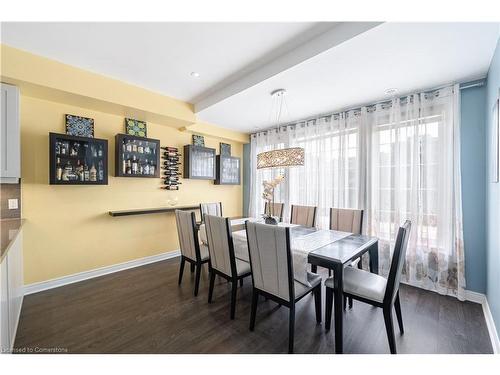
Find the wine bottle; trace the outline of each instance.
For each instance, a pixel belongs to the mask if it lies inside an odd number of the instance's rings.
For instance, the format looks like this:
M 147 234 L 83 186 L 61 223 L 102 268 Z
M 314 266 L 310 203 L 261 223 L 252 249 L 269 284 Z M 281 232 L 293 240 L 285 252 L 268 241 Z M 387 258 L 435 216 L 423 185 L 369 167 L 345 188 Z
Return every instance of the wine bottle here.
M 134 154 L 132 161 L 132 174 L 137 174 L 138 172 L 138 163 Z
M 62 166 L 60 162 L 60 158 L 57 158 L 56 169 L 56 178 L 59 182 L 61 180 L 63 171 Z
M 89 180 L 93 182 L 97 181 L 97 171 L 94 163 L 93 163 L 91 168 L 90 169 L 89 178 L 90 176 Z
M 85 162 L 84 169 L 84 181 L 89 181 L 90 179 L 90 174 L 89 169 L 87 164 Z

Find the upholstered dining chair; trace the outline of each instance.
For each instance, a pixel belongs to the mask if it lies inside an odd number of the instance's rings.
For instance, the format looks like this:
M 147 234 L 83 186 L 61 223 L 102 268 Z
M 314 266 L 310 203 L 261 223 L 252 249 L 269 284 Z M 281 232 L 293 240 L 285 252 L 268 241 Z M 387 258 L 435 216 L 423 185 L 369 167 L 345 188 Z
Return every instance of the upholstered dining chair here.
M 364 211 L 361 209 L 331 208 L 330 208 L 330 214 L 329 216 L 330 220 L 329 229 L 334 230 L 353 233 L 358 235 L 362 234 L 362 229 L 363 215 Z M 352 267 L 358 266 L 361 270 L 362 265 L 361 258 L 356 258 L 351 264 Z M 349 298 L 349 307 L 352 308 L 353 304 L 352 298 Z M 329 270 L 329 277 L 331 274 L 331 270 Z M 344 307 L 346 304 L 344 301 Z
M 391 263 L 388 279 L 373 273 L 351 267 L 344 268 L 343 284 L 344 286 L 343 291 L 344 295 L 359 301 L 364 302 L 383 309 L 384 318 L 391 354 L 397 354 L 392 313 L 393 306 L 396 312 L 400 333 L 404 332 L 399 293 L 399 287 L 401 275 L 406 253 L 407 245 L 411 227 L 411 222 L 407 220 L 402 227 L 399 228 L 394 249 L 393 257 Z M 325 328 L 329 330 L 331 322 L 334 286 L 334 278 L 329 278 L 325 281 L 326 291 Z
M 250 323 L 250 331 L 254 331 L 259 294 L 289 308 L 289 345 L 288 352 L 293 354 L 294 346 L 294 332 L 296 303 L 311 291 L 314 295 L 317 324 L 321 323 L 321 276 L 311 273 L 306 274 L 310 285 L 307 286 L 295 280 L 294 276 L 292 255 L 290 247 L 290 228 L 251 222 L 247 220 L 246 225 L 247 238 L 252 275 L 253 288 Z
M 284 208 L 284 203 L 273 203 L 269 204 L 266 200 L 264 209 L 264 213 L 268 214 L 268 210 L 275 216 L 279 218 L 279 222 L 282 222 L 283 218 Z
M 208 248 L 204 245 L 200 245 L 198 238 L 196 226 L 195 215 L 193 211 L 188 211 L 176 210 L 175 213 L 176 217 L 177 229 L 181 253 L 181 259 L 178 284 L 181 285 L 185 262 L 191 263 L 192 269 L 196 269 L 194 295 L 197 296 L 198 294 L 202 265 L 209 261 L 209 255 Z
M 204 216 L 205 214 L 217 216 L 222 216 L 222 203 L 220 202 L 215 202 L 213 203 L 200 203 L 200 209 L 201 221 L 204 222 Z
M 235 312 L 238 280 L 242 286 L 243 279 L 251 274 L 250 264 L 248 262 L 235 258 L 230 219 L 206 214 L 205 217 L 205 222 L 210 260 L 209 264 L 210 280 L 208 303 L 212 302 L 215 279 L 216 274 L 232 283 L 230 319 L 235 319 Z
M 306 206 L 292 205 L 291 207 L 290 224 L 296 224 L 301 225 L 307 227 L 314 227 L 316 222 L 316 213 L 317 207 L 313 206 Z

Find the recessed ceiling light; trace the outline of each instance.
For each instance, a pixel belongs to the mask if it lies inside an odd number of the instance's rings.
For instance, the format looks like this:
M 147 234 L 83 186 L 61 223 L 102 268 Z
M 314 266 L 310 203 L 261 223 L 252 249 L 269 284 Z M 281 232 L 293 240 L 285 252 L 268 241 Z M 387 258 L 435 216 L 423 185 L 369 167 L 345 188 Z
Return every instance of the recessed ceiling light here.
M 194 72 L 194 71 L 190 73 L 191 76 L 195 78 L 197 78 L 201 75 L 197 72 Z
M 385 89 L 385 93 L 386 95 L 390 95 L 392 96 L 397 94 L 398 93 L 398 89 L 396 88 L 390 88 L 386 90 Z

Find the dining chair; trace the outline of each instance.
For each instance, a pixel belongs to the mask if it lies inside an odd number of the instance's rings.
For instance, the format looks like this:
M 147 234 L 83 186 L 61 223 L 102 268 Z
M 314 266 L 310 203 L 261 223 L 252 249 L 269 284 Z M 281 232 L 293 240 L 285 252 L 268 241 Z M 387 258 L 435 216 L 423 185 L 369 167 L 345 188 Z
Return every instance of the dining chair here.
M 195 215 L 193 211 L 187 212 L 189 211 L 176 210 L 175 212 L 181 255 L 181 259 L 178 284 L 181 285 L 185 262 L 191 263 L 192 271 L 196 269 L 194 295 L 197 296 L 198 294 L 202 265 L 209 261 L 209 254 L 207 246 L 203 245 L 200 245 L 197 233 Z
M 309 285 L 305 285 L 295 280 L 294 276 L 292 255 L 290 247 L 290 228 L 247 221 L 246 226 L 247 238 L 253 285 L 250 325 L 250 331 L 254 331 L 259 294 L 289 308 L 289 343 L 288 352 L 293 354 L 294 344 L 294 331 L 296 303 L 312 291 L 314 295 L 317 324 L 321 323 L 321 276 L 308 272 L 307 276 Z
M 290 224 L 296 224 L 301 225 L 307 227 L 314 227 L 316 220 L 316 213 L 317 207 L 313 206 L 306 206 L 292 205 L 291 207 Z
M 283 218 L 284 208 L 284 203 L 273 203 L 269 204 L 267 201 L 265 202 L 264 213 L 268 214 L 269 207 L 273 215 L 274 216 L 279 218 L 279 222 L 282 222 Z
M 200 212 L 201 222 L 204 222 L 204 215 L 207 214 L 217 216 L 222 216 L 222 203 L 220 202 L 214 202 L 212 203 L 200 203 Z
M 205 223 L 210 259 L 209 264 L 210 282 L 208 299 L 208 303 L 212 302 L 215 279 L 216 274 L 232 283 L 230 319 L 235 319 L 235 313 L 237 289 L 238 280 L 242 286 L 244 278 L 251 275 L 250 263 L 236 258 L 234 252 L 234 248 L 231 229 L 230 219 L 222 217 L 205 214 Z
M 330 208 L 330 214 L 329 216 L 330 220 L 329 229 L 334 230 L 353 233 L 353 234 L 360 235 L 362 234 L 362 229 L 363 215 L 364 211 L 361 209 L 331 208 Z M 350 264 L 352 267 L 356 266 L 361 269 L 362 267 L 361 257 L 356 259 Z M 353 304 L 352 298 L 349 298 L 349 307 L 352 308 Z M 346 301 L 347 297 L 344 297 L 344 306 L 346 305 Z M 329 270 L 329 276 L 331 276 L 331 270 Z
M 393 257 L 391 263 L 388 279 L 373 273 L 352 267 L 347 267 L 344 269 L 343 282 L 343 294 L 356 300 L 367 303 L 373 306 L 382 308 L 391 354 L 396 354 L 396 347 L 392 314 L 392 309 L 394 306 L 396 312 L 400 333 L 404 335 L 404 331 L 399 294 L 399 285 L 407 247 L 411 227 L 411 223 L 408 219 L 401 228 L 399 228 L 394 249 Z M 326 292 L 325 323 L 326 330 L 330 329 L 332 311 L 334 286 L 334 276 L 325 280 Z

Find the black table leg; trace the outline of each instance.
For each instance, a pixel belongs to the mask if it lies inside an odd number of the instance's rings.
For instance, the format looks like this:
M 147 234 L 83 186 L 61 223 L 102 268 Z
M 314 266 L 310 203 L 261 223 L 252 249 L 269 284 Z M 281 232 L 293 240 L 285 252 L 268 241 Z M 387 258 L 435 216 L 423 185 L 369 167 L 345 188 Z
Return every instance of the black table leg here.
M 335 349 L 337 354 L 343 354 L 343 276 L 344 268 L 343 264 L 339 264 L 335 263 L 334 268 L 334 316 L 335 324 Z
M 370 272 L 377 274 L 378 274 L 379 268 L 379 259 L 378 246 L 378 242 L 377 240 L 369 249 L 369 260 Z

